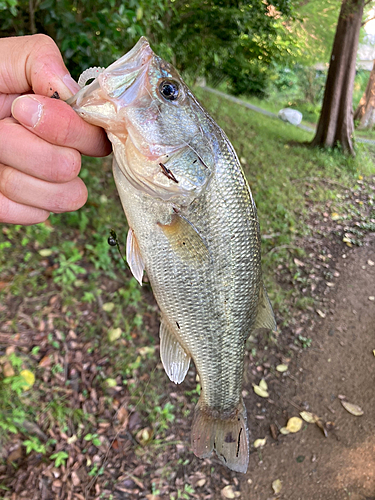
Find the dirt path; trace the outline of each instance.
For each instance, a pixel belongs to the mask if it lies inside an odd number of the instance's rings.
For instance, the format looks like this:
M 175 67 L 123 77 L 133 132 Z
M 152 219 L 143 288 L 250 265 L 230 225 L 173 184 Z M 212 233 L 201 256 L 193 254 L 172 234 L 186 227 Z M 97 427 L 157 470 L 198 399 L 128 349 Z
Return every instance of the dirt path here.
M 306 424 L 305 429 L 294 435 L 279 436 L 278 441 L 271 440 L 261 452 L 251 454 L 248 474 L 241 482 L 241 498 L 260 500 L 275 498 L 294 500 L 345 500 L 375 500 L 375 402 L 374 391 L 375 369 L 375 301 L 368 298 L 375 296 L 375 266 L 367 264 L 375 261 L 375 237 L 367 239 L 363 247 L 355 249 L 346 259 L 340 258 L 337 267 L 340 275 L 335 284 L 333 311 L 311 334 L 314 346 L 297 357 L 296 384 L 290 383 L 281 386 L 279 396 L 281 401 L 292 401 L 318 415 L 325 422 L 332 422 L 327 439 L 315 424 Z M 342 407 L 339 396 L 346 396 L 347 400 L 360 406 L 364 412 L 364 416 L 354 417 Z M 282 480 L 282 489 L 278 496 L 273 496 L 272 481 L 277 479 Z M 298 416 L 298 410 L 291 407 L 290 416 Z

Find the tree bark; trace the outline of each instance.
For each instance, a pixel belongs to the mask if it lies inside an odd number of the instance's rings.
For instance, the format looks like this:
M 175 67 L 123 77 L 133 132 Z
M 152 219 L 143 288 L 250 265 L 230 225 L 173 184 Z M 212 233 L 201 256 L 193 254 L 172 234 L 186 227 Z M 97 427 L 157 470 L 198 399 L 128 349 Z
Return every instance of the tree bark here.
M 366 89 L 354 114 L 354 120 L 359 122 L 357 128 L 361 129 L 370 128 L 374 127 L 375 123 L 375 60 L 373 66 L 370 76 Z
M 352 97 L 354 84 L 356 57 L 365 0 L 343 0 L 340 13 L 330 61 L 322 108 L 316 134 L 311 145 L 316 146 L 333 148 L 340 145 L 344 152 L 354 155 L 352 136 L 354 128 L 352 105 Z
M 35 15 L 34 0 L 29 0 L 29 10 L 30 28 L 31 34 L 36 34 L 37 30 L 36 31 L 35 19 Z

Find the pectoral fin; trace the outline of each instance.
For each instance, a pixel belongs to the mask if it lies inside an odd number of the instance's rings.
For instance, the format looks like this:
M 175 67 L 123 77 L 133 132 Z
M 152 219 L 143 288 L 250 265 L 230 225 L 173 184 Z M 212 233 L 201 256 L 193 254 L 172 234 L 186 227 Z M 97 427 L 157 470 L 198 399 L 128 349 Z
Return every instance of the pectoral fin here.
M 257 317 L 254 325 L 254 329 L 262 328 L 266 328 L 275 331 L 277 328 L 276 321 L 274 315 L 273 310 L 263 283 L 261 283 L 259 295 L 258 308 Z
M 142 287 L 142 281 L 144 269 L 144 264 L 139 248 L 137 240 L 132 229 L 130 227 L 127 236 L 126 253 L 126 257 L 131 271 L 133 275 Z
M 162 321 L 160 327 L 160 355 L 165 370 L 170 380 L 177 384 L 181 383 L 184 379 L 189 368 L 190 362 L 190 357 L 181 346 L 176 337 L 169 329 L 165 322 Z
M 208 248 L 206 244 L 194 226 L 186 219 L 178 214 L 173 214 L 171 223 L 167 225 L 159 224 L 159 226 L 168 240 L 174 252 L 185 262 L 193 262 L 201 264 L 210 260 L 210 256 Z

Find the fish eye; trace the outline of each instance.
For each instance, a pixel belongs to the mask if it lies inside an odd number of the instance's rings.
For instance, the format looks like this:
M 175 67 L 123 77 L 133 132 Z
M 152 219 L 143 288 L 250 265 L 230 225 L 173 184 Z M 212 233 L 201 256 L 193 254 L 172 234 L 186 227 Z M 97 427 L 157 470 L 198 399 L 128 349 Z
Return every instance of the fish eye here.
M 164 80 L 166 81 L 162 81 L 159 87 L 160 94 L 168 101 L 172 101 L 176 100 L 179 96 L 180 92 L 178 83 L 172 80 Z

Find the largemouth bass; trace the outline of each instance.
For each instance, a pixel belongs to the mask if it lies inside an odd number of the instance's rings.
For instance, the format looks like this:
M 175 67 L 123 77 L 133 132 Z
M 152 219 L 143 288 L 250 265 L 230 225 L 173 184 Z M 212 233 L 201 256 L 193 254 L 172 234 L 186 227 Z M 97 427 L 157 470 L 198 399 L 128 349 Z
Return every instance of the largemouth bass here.
M 84 87 L 69 102 L 83 119 L 105 129 L 113 145 L 114 156 L 113 171 L 116 184 L 128 222 L 127 259 L 133 274 L 140 283 L 145 269 L 161 312 L 160 341 L 161 360 L 168 376 L 174 383 L 182 383 L 192 358 L 200 378 L 201 394 L 195 412 L 192 429 L 192 447 L 197 457 L 209 457 L 214 449 L 223 463 L 232 470 L 244 472 L 248 469 L 249 443 L 246 410 L 241 396 L 243 376 L 245 343 L 251 332 L 260 327 L 275 329 L 275 318 L 262 282 L 259 226 L 255 204 L 235 152 L 225 134 L 198 102 L 175 69 L 152 51 L 146 39 L 142 37 L 132 50 L 100 73 L 91 84 Z

